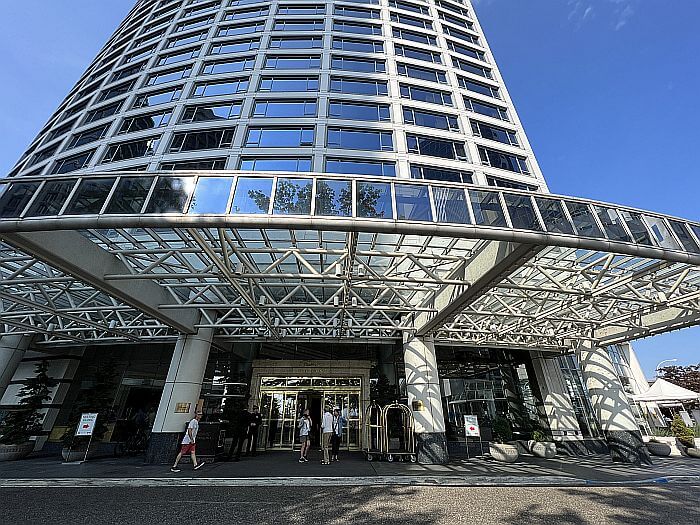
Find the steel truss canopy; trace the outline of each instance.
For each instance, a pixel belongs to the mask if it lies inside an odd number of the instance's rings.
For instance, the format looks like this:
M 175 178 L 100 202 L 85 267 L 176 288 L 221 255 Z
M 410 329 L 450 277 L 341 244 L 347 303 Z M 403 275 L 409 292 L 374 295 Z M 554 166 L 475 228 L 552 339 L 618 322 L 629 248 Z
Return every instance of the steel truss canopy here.
M 583 199 L 446 182 L 321 174 L 228 172 L 94 173 L 84 176 L 25 177 L 0 181 L 0 334 L 36 334 L 38 344 L 47 346 L 169 340 L 202 327 L 214 327 L 218 340 L 350 341 L 397 341 L 407 332 L 430 337 L 443 344 L 565 351 L 591 337 L 600 344 L 619 343 L 700 323 L 700 223 Z

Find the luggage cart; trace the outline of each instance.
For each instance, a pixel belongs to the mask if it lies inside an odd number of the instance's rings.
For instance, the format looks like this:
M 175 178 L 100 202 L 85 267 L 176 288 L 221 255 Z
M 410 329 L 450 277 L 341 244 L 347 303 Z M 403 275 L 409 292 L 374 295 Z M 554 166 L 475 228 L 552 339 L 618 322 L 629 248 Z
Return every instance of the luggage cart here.
M 364 441 L 365 445 L 364 451 L 367 461 L 372 461 L 375 459 L 381 459 L 383 453 L 382 446 L 383 441 L 382 408 L 374 402 L 366 408 L 364 421 L 365 437 Z
M 387 461 L 392 462 L 397 459 L 404 461 L 416 462 L 417 459 L 415 450 L 414 431 L 414 423 L 412 411 L 407 405 L 397 403 L 393 403 L 382 408 L 383 441 L 382 448 L 384 457 Z

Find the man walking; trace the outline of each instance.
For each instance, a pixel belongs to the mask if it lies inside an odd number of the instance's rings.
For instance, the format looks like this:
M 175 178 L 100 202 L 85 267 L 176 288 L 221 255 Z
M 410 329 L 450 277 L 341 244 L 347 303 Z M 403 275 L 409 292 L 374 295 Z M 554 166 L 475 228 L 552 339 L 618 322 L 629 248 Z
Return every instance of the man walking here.
M 194 417 L 189 423 L 185 434 L 181 443 L 181 449 L 176 458 L 174 464 L 171 468 L 171 472 L 180 472 L 181 470 L 178 465 L 183 455 L 190 454 L 194 470 L 198 470 L 204 465 L 203 461 L 198 463 L 195 450 L 197 433 L 199 428 L 199 421 L 202 416 L 202 412 L 197 412 Z
M 344 419 L 340 412 L 340 407 L 335 407 L 333 411 L 332 432 L 331 440 L 332 448 L 331 453 L 332 457 L 332 461 L 339 461 L 338 457 L 339 449 L 342 439 L 342 435 L 344 423 Z
M 247 435 L 248 440 L 247 447 L 247 453 L 249 453 L 253 456 L 256 456 L 256 451 L 259 428 L 262 424 L 262 416 L 258 406 L 253 406 L 253 412 L 249 416 L 249 423 Z
M 325 465 L 330 464 L 330 459 L 329 450 L 332 434 L 333 436 L 333 416 L 330 411 L 330 407 L 325 407 L 321 425 L 322 429 L 322 441 L 323 459 L 321 463 Z

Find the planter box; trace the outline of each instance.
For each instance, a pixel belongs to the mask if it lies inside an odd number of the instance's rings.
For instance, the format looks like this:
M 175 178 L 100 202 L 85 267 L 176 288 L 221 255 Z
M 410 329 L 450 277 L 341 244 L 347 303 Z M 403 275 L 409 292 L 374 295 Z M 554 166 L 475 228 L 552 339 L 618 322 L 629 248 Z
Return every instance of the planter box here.
M 645 444 L 650 454 L 656 456 L 671 456 L 671 446 L 667 443 L 658 443 L 650 442 Z
M 531 441 L 528 442 L 530 451 L 533 455 L 537 457 L 550 459 L 556 456 L 557 451 L 555 442 L 543 442 Z
M 22 459 L 28 456 L 34 449 L 34 442 L 28 442 L 20 445 L 0 445 L 0 462 L 5 461 L 12 461 Z
M 518 450 L 516 445 L 494 443 L 490 443 L 489 447 L 491 456 L 498 461 L 509 463 L 515 462 L 519 456 Z
M 700 449 L 698 448 L 686 448 L 686 453 L 689 457 L 698 458 L 700 459 Z

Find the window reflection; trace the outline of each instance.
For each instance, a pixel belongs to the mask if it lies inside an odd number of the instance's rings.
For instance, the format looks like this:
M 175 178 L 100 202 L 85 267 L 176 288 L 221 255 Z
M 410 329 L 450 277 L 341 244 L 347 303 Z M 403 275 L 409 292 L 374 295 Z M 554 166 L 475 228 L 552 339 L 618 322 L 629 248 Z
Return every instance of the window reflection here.
M 84 179 L 81 183 L 74 197 L 71 201 L 66 210 L 65 214 L 71 215 L 94 214 L 99 213 L 116 179 L 110 178 L 108 179 Z
M 153 177 L 125 177 L 120 179 L 116 189 L 105 211 L 108 214 L 140 214 L 154 179 Z
M 39 186 L 40 182 L 28 182 L 26 183 L 14 183 L 0 198 L 0 218 L 6 218 L 19 217 L 20 215 Z
M 582 203 L 565 201 L 565 204 L 568 210 L 578 234 L 582 236 L 585 236 L 597 238 L 603 238 L 603 235 L 588 205 Z
M 668 227 L 663 219 L 659 217 L 655 217 L 644 214 L 644 218 L 661 247 L 674 250 L 680 249 L 678 242 L 673 237 Z
M 546 230 L 551 233 L 574 234 L 573 229 L 565 215 L 561 201 L 546 198 L 536 197 L 535 199 L 543 219 Z
M 231 213 L 238 214 L 267 214 L 269 211 L 273 179 L 249 178 L 238 178 L 232 206 Z
M 438 222 L 466 224 L 471 223 L 467 206 L 465 193 L 463 189 L 434 187 L 433 192 L 435 207 L 436 218 Z
M 506 226 L 506 219 L 496 192 L 486 191 L 470 190 L 469 193 L 476 224 L 490 226 L 502 227 Z
M 276 189 L 273 210 L 273 214 L 282 214 L 307 215 L 311 213 L 311 203 L 312 179 L 295 179 L 279 178 Z
M 390 184 L 384 183 L 357 182 L 357 216 L 365 218 L 384 218 L 389 219 L 393 218 L 393 209 L 391 195 L 391 188 Z
M 188 213 L 193 214 L 225 214 L 227 210 L 228 199 L 233 181 L 233 178 L 214 177 L 199 177 Z
M 46 183 L 38 197 L 30 207 L 27 216 L 43 216 L 58 215 L 62 207 L 75 184 L 74 180 L 68 181 L 50 181 Z
M 316 206 L 315 211 L 316 215 L 329 216 L 339 216 L 346 217 L 351 216 L 352 210 L 352 191 L 350 181 L 334 180 L 320 180 L 317 182 L 316 197 Z
M 629 212 L 621 210 L 620 215 L 627 225 L 635 242 L 642 244 L 654 246 L 654 244 L 644 223 L 640 214 L 639 213 Z
M 182 213 L 186 203 L 194 188 L 194 179 L 191 177 L 160 177 L 157 182 L 156 186 L 147 206 L 146 213 Z
M 684 224 L 680 222 L 672 220 L 669 220 L 670 225 L 677 237 L 680 241 L 685 249 L 686 250 L 695 253 L 700 253 L 700 248 L 693 239 L 687 230 Z
M 432 214 L 428 190 L 428 186 L 420 185 L 410 185 L 399 184 L 395 185 L 396 199 L 397 219 L 421 221 L 432 221 Z
M 524 229 L 528 230 L 541 231 L 542 229 L 533 207 L 530 197 L 526 195 L 504 194 L 505 203 L 512 222 L 512 226 L 517 229 Z
M 597 215 L 600 220 L 609 239 L 614 241 L 631 242 L 631 239 L 623 227 L 622 222 L 616 210 L 610 208 L 606 208 L 598 206 L 594 206 Z

